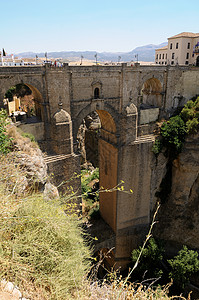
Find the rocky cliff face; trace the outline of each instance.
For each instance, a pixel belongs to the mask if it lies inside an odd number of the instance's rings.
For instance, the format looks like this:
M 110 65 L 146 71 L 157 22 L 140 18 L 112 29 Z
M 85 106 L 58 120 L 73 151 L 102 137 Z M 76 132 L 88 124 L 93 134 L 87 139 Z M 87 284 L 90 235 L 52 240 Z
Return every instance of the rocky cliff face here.
M 30 141 L 30 139 L 21 135 L 13 124 L 10 124 L 7 130 L 9 135 L 12 139 L 13 147 L 13 151 L 9 153 L 6 162 L 2 160 L 2 164 L 7 164 L 7 169 L 11 168 L 10 172 L 12 172 L 13 184 L 10 184 L 10 189 L 14 189 L 15 194 L 19 197 L 28 192 L 33 192 L 35 191 L 44 192 L 44 196 L 48 199 L 58 197 L 58 193 L 57 188 L 53 186 L 50 182 L 49 176 L 47 173 L 47 166 L 44 159 L 44 155 L 37 145 L 36 143 Z M 16 180 L 16 189 L 14 185 Z M 8 165 L 10 161 L 10 166 Z
M 199 232 L 199 133 L 187 138 L 182 152 L 175 161 L 174 159 L 172 166 L 171 193 L 166 202 L 162 204 L 158 216 L 159 223 L 155 226 L 155 235 L 160 238 L 165 240 L 169 246 L 170 250 L 175 250 L 185 244 L 190 247 L 199 249 L 199 238 L 198 240 Z
M 81 155 L 81 165 L 84 165 L 86 168 L 87 162 L 91 162 L 94 167 L 98 167 L 99 163 L 98 162 L 98 131 L 101 127 L 101 124 L 100 119 L 97 113 L 93 112 L 90 114 L 85 118 L 80 126 L 78 133 L 77 140 L 78 138 L 78 149 Z

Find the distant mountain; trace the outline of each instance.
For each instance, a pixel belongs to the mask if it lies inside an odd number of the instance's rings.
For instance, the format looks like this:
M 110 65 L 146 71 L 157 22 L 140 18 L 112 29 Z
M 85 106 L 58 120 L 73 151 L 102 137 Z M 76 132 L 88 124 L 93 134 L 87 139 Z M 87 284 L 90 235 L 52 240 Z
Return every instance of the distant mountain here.
M 137 59 L 136 55 L 138 54 L 138 60 L 140 61 L 153 62 L 155 59 L 155 49 L 163 47 L 167 45 L 167 42 L 156 45 L 151 44 L 135 48 L 130 52 L 102 52 L 100 53 L 93 51 L 70 51 L 52 52 L 48 52 L 48 58 L 59 58 L 71 60 L 79 60 L 81 56 L 82 55 L 85 59 L 94 60 L 96 60 L 95 59 L 94 55 L 97 53 L 97 57 L 98 61 L 118 61 L 118 56 L 121 56 L 121 61 L 125 62 L 132 61 L 136 61 Z M 24 58 L 29 57 L 35 57 L 36 55 L 39 57 L 44 57 L 45 53 L 24 52 L 22 53 L 18 53 L 17 55 Z

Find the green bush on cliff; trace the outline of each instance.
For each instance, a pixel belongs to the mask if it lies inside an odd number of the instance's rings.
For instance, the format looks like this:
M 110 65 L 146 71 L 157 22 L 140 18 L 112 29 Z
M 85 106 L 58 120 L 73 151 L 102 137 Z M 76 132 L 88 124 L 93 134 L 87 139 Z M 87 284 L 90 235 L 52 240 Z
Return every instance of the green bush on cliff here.
M 11 148 L 11 138 L 9 138 L 6 134 L 7 117 L 7 114 L 5 110 L 1 109 L 0 112 L 0 153 L 5 154 L 9 152 Z
M 185 285 L 189 283 L 192 275 L 199 271 L 199 262 L 198 255 L 197 251 L 187 249 L 187 246 L 183 246 L 183 247 L 173 259 L 167 259 L 168 267 L 165 259 L 163 264 L 163 255 L 165 251 L 163 246 L 161 242 L 157 241 L 153 238 L 151 238 L 148 243 L 148 245 L 144 248 L 139 264 L 135 270 L 135 274 L 143 278 L 143 274 L 147 279 L 153 278 L 157 278 L 164 274 L 164 278 L 168 280 L 172 278 L 174 287 L 178 287 L 182 291 L 185 287 Z M 140 248 L 132 250 L 132 261 L 134 264 L 137 260 L 141 250 L 141 246 Z M 164 267 L 164 273 L 162 268 Z
M 186 284 L 190 282 L 190 277 L 199 270 L 199 265 L 198 254 L 196 251 L 190 250 L 185 246 L 183 246 L 183 247 L 173 259 L 168 260 L 169 265 L 170 263 L 171 268 L 171 272 L 169 273 L 169 277 L 173 279 L 175 284 L 177 284 L 179 287 L 184 288 Z
M 152 150 L 156 156 L 161 152 L 163 147 L 167 148 L 166 149 L 166 153 L 171 157 L 169 158 L 174 159 L 181 151 L 187 134 L 194 134 L 198 132 L 199 128 L 199 96 L 193 100 L 188 101 L 184 107 L 179 115 L 172 117 L 167 121 L 162 124 L 160 131 L 160 137 L 156 139 Z
M 142 253 L 140 261 L 136 269 L 135 270 L 135 274 L 141 277 L 144 275 L 148 278 L 160 277 L 161 276 L 163 272 L 161 268 L 161 262 L 163 258 L 163 254 L 164 250 L 162 244 L 154 239 L 155 238 L 150 238 L 147 245 L 144 249 Z M 135 264 L 138 258 L 141 251 L 142 247 L 137 248 L 139 249 L 134 249 L 132 252 L 132 260 L 133 264 Z
M 186 122 L 187 134 L 193 134 L 198 132 L 199 126 L 199 97 L 197 97 L 195 101 L 189 100 L 182 110 L 180 114 L 181 118 Z
M 170 119 L 170 120 L 166 122 L 164 122 L 161 128 L 161 134 L 163 141 L 163 147 L 164 145 L 167 149 L 170 155 L 174 156 L 181 152 L 185 138 L 186 132 L 186 127 L 184 122 L 180 116 L 176 116 L 171 118 Z
M 156 156 L 161 152 L 163 147 L 167 148 L 166 149 L 166 154 L 172 158 L 174 158 L 181 152 L 185 138 L 186 132 L 186 127 L 185 123 L 180 116 L 176 116 L 171 118 L 170 117 L 169 121 L 163 123 L 160 130 L 160 138 L 156 139 L 154 144 L 152 150 Z

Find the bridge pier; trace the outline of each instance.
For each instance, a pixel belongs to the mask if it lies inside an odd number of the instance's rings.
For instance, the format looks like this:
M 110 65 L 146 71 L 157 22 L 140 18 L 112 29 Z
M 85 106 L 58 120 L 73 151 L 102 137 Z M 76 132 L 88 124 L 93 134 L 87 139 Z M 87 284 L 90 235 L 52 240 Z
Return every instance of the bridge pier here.
M 76 192 L 76 203 L 78 204 L 78 208 L 80 209 L 81 197 L 81 181 L 80 176 L 76 176 L 80 173 L 80 162 L 79 155 L 75 154 L 73 150 L 72 124 L 70 115 L 66 111 L 62 109 L 62 105 L 63 104 L 59 103 L 59 109 L 54 115 L 52 119 L 51 130 L 51 147 L 53 154 L 47 156 L 46 161 L 48 168 L 50 174 L 53 174 L 52 180 L 54 184 L 58 187 L 59 191 L 64 194 L 69 187 L 70 191 Z
M 102 125 L 99 143 L 100 175 L 100 185 L 110 189 L 124 180 L 124 191 L 132 189 L 133 193 L 124 193 L 118 190 L 112 193 L 102 193 L 100 197 L 100 209 L 103 218 L 115 232 L 115 239 L 114 262 L 123 266 L 128 262 L 132 249 L 141 244 L 149 227 L 153 205 L 153 197 L 152 171 L 154 162 L 151 150 L 154 139 L 153 135 L 148 134 L 147 124 L 156 121 L 155 115 L 159 113 L 159 117 L 168 115 L 185 103 L 199 92 L 198 80 L 199 76 L 199 69 L 188 66 L 177 67 L 167 66 L 143 66 L 131 67 L 126 65 L 120 66 L 65 66 L 61 68 L 56 68 L 48 66 L 12 67 L 0 67 L 0 106 L 2 106 L 4 95 L 9 88 L 20 83 L 27 85 L 33 92 L 35 100 L 43 113 L 40 129 L 45 128 L 44 140 L 40 141 L 43 145 L 43 149 L 52 154 L 45 157 L 50 173 L 54 173 L 53 182 L 63 190 L 67 186 L 73 186 L 79 196 L 81 192 L 80 176 L 71 181 L 75 172 L 80 175 L 80 164 L 79 157 L 74 151 L 73 142 L 83 118 L 94 110 L 98 112 Z M 140 125 L 145 123 L 145 130 L 141 125 L 138 131 L 137 118 L 137 108 L 140 113 Z M 61 109 L 56 110 L 61 98 L 65 111 Z M 143 123 L 141 119 L 146 118 L 148 112 L 148 121 Z M 152 109 L 160 112 L 152 114 Z M 150 109 L 145 111 L 141 105 Z
M 102 135 L 99 141 L 99 155 L 100 177 L 100 186 L 106 189 L 111 189 L 124 181 L 124 191 L 118 190 L 110 193 L 108 192 L 100 193 L 100 210 L 102 218 L 108 223 L 115 233 L 115 248 L 111 253 L 115 256 L 110 260 L 115 264 L 116 269 L 118 266 L 125 268 L 129 262 L 132 250 L 139 246 L 145 238 L 149 228 L 151 217 L 151 167 L 153 154 L 151 150 L 154 140 L 154 135 L 137 136 L 137 109 L 133 103 L 126 107 L 126 112 L 120 115 L 119 124 L 117 134 L 117 143 L 112 137 L 112 139 L 102 131 Z

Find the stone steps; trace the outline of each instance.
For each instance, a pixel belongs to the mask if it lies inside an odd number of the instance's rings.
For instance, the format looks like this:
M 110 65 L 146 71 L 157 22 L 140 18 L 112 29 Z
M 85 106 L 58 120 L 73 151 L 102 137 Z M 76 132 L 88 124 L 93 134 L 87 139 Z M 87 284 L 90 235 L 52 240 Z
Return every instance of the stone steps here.
M 62 154 L 58 155 L 58 154 L 56 155 L 45 155 L 44 158 L 45 163 L 47 164 L 55 162 L 61 160 L 71 157 L 71 154 L 65 154 L 67 155 Z
M 150 141 L 152 144 L 155 140 L 155 136 L 152 134 L 150 135 L 145 135 L 137 137 L 137 139 L 131 144 L 149 143 Z

